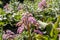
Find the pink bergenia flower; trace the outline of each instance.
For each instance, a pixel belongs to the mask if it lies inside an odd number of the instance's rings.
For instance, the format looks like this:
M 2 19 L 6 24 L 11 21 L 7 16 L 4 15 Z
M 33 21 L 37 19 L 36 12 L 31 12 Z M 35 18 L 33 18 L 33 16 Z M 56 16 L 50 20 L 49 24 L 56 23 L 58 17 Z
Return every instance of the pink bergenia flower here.
M 28 20 L 31 24 L 36 23 L 36 19 L 33 17 L 29 17 Z
M 34 30 L 34 32 L 40 34 L 44 34 L 39 30 Z
M 13 34 L 15 33 L 10 30 L 6 30 L 6 34 Z
M 4 40 L 7 40 L 9 35 L 10 34 L 3 34 L 2 37 Z
M 11 13 L 12 9 L 13 10 L 9 5 L 8 2 L 4 7 L 4 11 L 7 13 Z
M 34 17 L 29 17 L 28 19 L 29 23 L 34 25 L 35 27 L 36 25 L 36 29 L 38 29 L 39 25 L 39 24 Z
M 2 36 L 3 40 L 8 40 L 10 37 L 10 39 L 14 39 L 15 35 L 11 30 L 6 30 L 6 33 L 2 33 L 4 34 Z M 4 30 L 4 32 L 5 32 L 5 31 Z M 12 36 L 12 34 L 13 34 L 13 35 Z
M 3 34 L 2 36 L 3 40 L 6 40 L 10 38 L 14 38 L 14 35 L 7 34 Z
M 41 9 L 45 8 L 47 4 L 46 1 L 47 0 L 42 0 L 38 5 L 39 8 Z
M 19 27 L 18 28 L 17 33 L 22 33 L 24 29 L 24 24 L 23 24 Z

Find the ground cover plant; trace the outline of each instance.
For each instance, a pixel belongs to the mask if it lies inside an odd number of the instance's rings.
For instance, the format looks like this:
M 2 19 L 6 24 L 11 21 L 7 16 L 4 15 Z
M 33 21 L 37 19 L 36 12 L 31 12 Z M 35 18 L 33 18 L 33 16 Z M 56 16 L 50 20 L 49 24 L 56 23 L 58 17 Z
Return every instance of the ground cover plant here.
M 0 40 L 60 40 L 60 0 L 9 0 L 3 1 L 5 0 L 0 0 Z

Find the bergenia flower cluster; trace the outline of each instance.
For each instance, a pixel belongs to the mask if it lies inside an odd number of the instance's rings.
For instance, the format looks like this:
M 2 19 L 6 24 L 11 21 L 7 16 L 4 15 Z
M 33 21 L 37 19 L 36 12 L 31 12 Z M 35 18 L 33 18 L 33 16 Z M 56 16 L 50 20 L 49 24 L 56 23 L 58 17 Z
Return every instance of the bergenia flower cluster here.
M 12 9 L 13 10 L 9 5 L 8 2 L 4 7 L 4 11 L 7 13 L 11 13 Z
M 27 29 L 27 25 L 30 24 L 31 25 L 32 24 L 37 27 L 35 28 L 38 29 L 39 25 L 39 24 L 36 20 L 31 13 L 27 12 L 28 13 L 23 13 L 25 14 L 21 16 L 23 16 L 20 22 L 19 22 L 15 25 L 19 26 L 17 32 L 19 33 L 23 33 L 21 32 L 25 29 L 23 28 Z
M 23 7 L 20 3 L 17 8 L 17 10 L 21 10 Z
M 14 38 L 14 32 L 13 32 L 10 30 L 6 30 L 6 32 L 4 32 L 3 37 L 2 35 L 3 40 L 6 40 L 10 38 Z
M 6 13 L 13 13 L 16 10 L 18 11 L 21 10 L 24 7 L 19 2 L 15 2 L 15 4 L 14 3 L 13 4 L 8 4 L 8 3 L 4 6 L 4 10 Z M 15 6 L 12 6 L 15 5 Z M 15 8 L 14 7 L 15 7 Z M 15 10 L 14 10 L 15 9 Z
M 43 8 L 47 7 L 47 5 L 46 0 L 41 0 L 43 1 L 39 2 L 38 6 L 40 10 L 41 9 L 45 9 Z

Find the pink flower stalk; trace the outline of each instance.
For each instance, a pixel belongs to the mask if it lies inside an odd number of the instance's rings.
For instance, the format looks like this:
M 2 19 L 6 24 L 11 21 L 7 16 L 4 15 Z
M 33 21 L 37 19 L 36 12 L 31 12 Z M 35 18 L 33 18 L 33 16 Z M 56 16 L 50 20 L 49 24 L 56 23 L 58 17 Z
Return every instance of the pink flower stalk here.
M 15 25 L 20 27 L 18 28 L 17 33 L 22 33 L 22 31 L 24 30 L 24 26 L 26 30 L 28 28 L 27 25 L 32 24 L 36 26 L 36 30 L 37 28 L 38 30 L 39 24 L 36 20 L 31 13 L 27 13 L 24 15 L 23 16 L 21 20 L 21 22 L 19 22 Z
M 34 32 L 40 34 L 44 34 L 39 30 L 34 30 Z
M 29 22 L 31 24 L 35 24 L 35 26 L 37 22 L 38 23 L 31 13 L 29 13 L 25 14 L 22 18 L 22 21 L 25 23 Z
M 41 9 L 45 8 L 47 4 L 46 1 L 47 0 L 42 0 L 38 5 L 39 8 Z

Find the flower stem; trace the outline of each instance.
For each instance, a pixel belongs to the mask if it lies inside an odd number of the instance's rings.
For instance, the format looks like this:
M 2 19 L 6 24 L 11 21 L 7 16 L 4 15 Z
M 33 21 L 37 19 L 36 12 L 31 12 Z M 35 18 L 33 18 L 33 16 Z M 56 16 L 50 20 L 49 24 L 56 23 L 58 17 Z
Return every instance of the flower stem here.
M 31 40 L 30 29 L 30 25 L 29 24 L 27 25 L 29 37 L 28 39 Z

